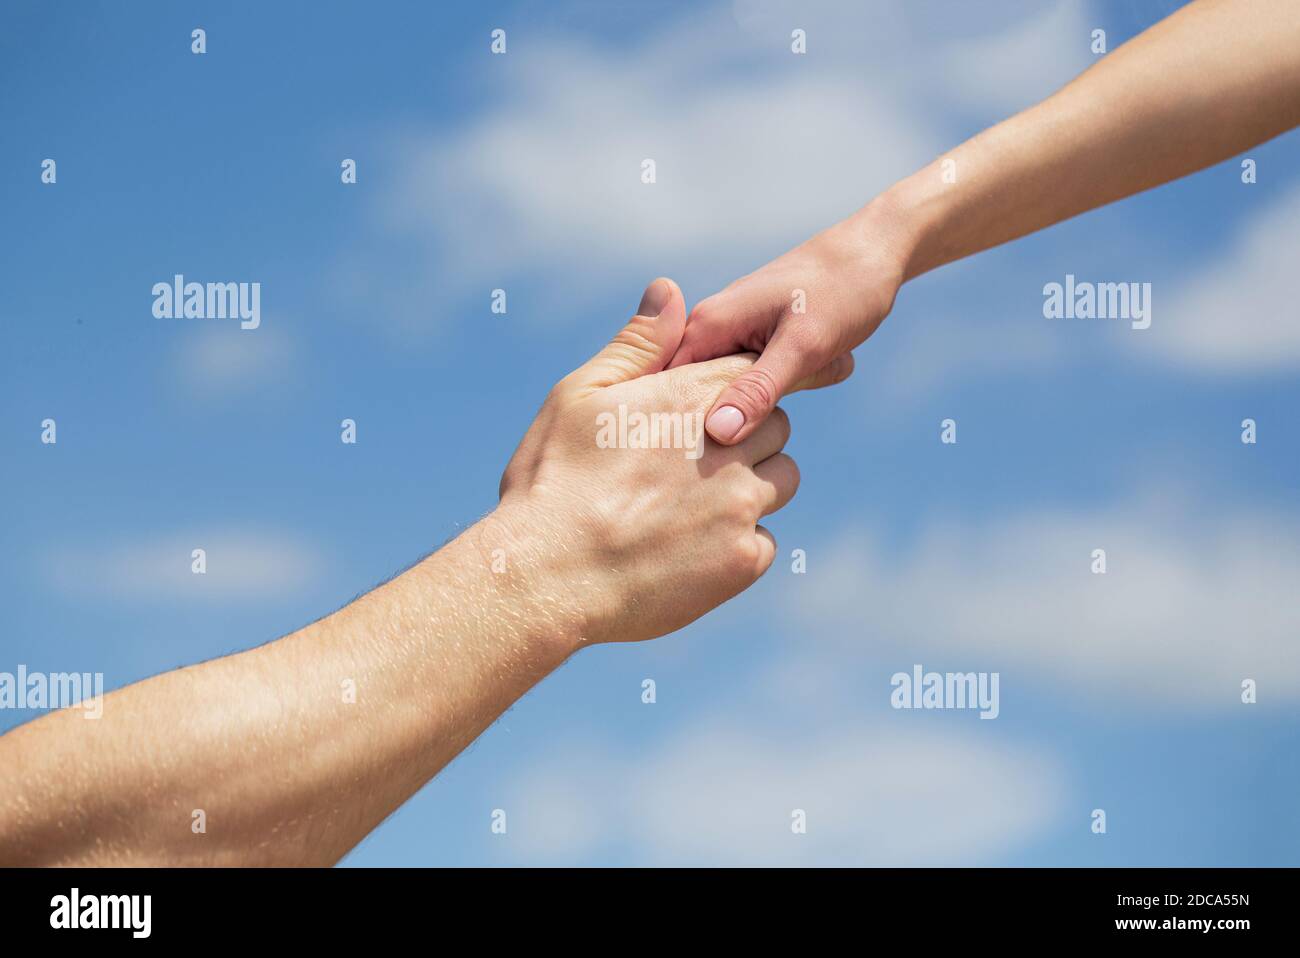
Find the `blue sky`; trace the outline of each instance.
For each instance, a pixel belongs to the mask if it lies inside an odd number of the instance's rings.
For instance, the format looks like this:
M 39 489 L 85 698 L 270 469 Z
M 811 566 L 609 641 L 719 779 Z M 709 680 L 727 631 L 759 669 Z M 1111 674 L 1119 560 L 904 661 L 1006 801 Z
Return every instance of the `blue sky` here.
M 1090 31 L 1105 28 L 1110 49 L 1172 10 L 1176 3 L 750 4 L 632 6 L 376 3 L 328 11 L 312 4 L 7 4 L 0 18 L 0 167 L 4 348 L 0 361 L 1 669 L 103 671 L 109 687 L 273 639 L 346 602 L 438 545 L 493 506 L 499 473 L 551 384 L 591 354 L 627 318 L 651 277 L 674 276 L 692 303 L 790 247 L 967 136 L 1046 95 L 1091 63 Z M 1300 610 L 1299 328 L 1293 287 L 1300 216 L 1300 143 L 1295 132 L 1252 151 L 1259 182 L 1242 184 L 1239 159 L 924 277 L 907 287 L 844 386 L 787 400 L 803 482 L 797 499 L 770 522 L 783 556 L 756 588 L 677 635 L 650 644 L 587 649 L 532 693 L 348 858 L 347 864 L 927 864 L 1236 865 L 1299 864 Z M 891 710 L 889 676 L 920 662 L 929 670 L 1001 672 L 1001 716 Z M 153 318 L 151 286 L 178 273 L 200 281 L 261 282 L 262 326 Z M 1070 273 L 1086 281 L 1152 283 L 1152 326 L 1044 319 L 1042 287 Z M 188 574 L 193 547 L 208 549 L 209 574 Z M 808 834 L 791 835 L 790 808 L 808 811 Z M 1257 679 L 1259 703 L 1240 704 L 1241 679 Z M 507 809 L 508 834 L 489 832 L 491 809 Z M 958 444 L 938 442 L 943 418 L 958 421 Z M 339 443 L 341 419 L 358 422 L 358 444 Z M 656 158 L 658 183 L 639 183 L 642 158 Z M 1107 576 L 1088 571 L 1096 547 L 1108 550 Z M 488 53 L 495 27 L 507 30 L 507 55 Z M 808 31 L 808 54 L 790 54 L 794 27 Z M 44 418 L 58 421 L 58 445 L 39 442 Z M 342 159 L 358 161 L 358 183 L 340 184 Z M 1093 808 L 1107 810 L 1107 835 L 1089 831 Z M 207 54 L 189 52 L 194 27 L 207 30 Z M 42 159 L 57 160 L 57 184 L 40 183 Z M 1239 442 L 1245 417 L 1258 421 L 1259 442 Z M 507 315 L 489 311 L 496 287 L 508 290 Z M 793 548 L 807 551 L 807 574 L 789 571 Z M 658 702 L 641 704 L 645 677 L 656 679 Z M 0 711 L 0 730 L 33 715 Z

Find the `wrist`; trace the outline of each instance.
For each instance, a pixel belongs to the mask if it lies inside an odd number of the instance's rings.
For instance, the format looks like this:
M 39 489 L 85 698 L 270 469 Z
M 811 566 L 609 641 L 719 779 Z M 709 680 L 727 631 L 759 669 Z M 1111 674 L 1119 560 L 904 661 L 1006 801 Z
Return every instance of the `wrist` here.
M 559 545 L 548 520 L 531 502 L 517 499 L 502 503 L 466 533 L 484 570 L 486 585 L 532 642 L 561 661 L 591 641 L 588 618 L 578 590 L 585 582 L 580 570 L 573 569 L 574 557 Z
M 899 181 L 877 196 L 850 218 L 855 231 L 881 247 L 900 277 L 900 284 L 943 264 L 944 260 L 939 240 L 942 235 L 942 220 L 946 203 L 945 188 L 939 167 L 933 164 Z

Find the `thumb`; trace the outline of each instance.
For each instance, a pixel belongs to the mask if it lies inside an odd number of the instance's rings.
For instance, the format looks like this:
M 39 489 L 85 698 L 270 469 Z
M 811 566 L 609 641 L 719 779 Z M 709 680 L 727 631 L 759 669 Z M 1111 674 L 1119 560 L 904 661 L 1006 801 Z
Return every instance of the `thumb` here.
M 710 436 L 723 445 L 732 445 L 745 439 L 767 416 L 783 396 L 822 365 L 817 358 L 797 348 L 790 334 L 790 326 L 780 326 L 756 362 L 722 391 L 706 419 L 705 427 Z
M 683 295 L 675 282 L 663 277 L 655 280 L 646 288 L 637 312 L 605 348 L 571 375 L 571 382 L 587 390 L 597 389 L 662 371 L 667 365 L 681 341 L 685 329 L 686 315 Z

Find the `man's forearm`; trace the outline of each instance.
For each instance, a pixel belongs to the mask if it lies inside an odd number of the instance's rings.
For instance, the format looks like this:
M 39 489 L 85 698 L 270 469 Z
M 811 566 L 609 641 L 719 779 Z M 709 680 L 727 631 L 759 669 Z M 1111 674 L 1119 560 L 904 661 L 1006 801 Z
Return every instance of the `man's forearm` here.
M 666 371 L 685 331 L 685 303 L 677 284 L 661 278 L 649 285 L 636 314 L 602 350 L 555 385 L 504 471 L 498 509 L 437 553 L 333 615 L 266 646 L 138 683 L 105 697 L 98 720 L 83 719 L 88 710 L 63 709 L 0 736 L 0 864 L 328 864 L 336 861 L 431 778 L 523 694 L 583 644 L 648 640 L 678 630 L 753 584 L 776 558 L 775 538 L 759 522 L 791 500 L 800 479 L 795 461 L 781 452 L 789 436 L 789 419 L 780 411 L 745 441 L 726 448 L 706 442 L 699 424 L 712 397 L 753 365 L 753 356 L 732 356 Z M 653 443 L 616 437 L 610 424 L 629 408 L 668 425 Z
M 0 765 L 8 782 L 0 794 L 0 864 L 327 864 L 338 860 L 576 647 L 582 626 L 562 597 L 548 594 L 539 561 L 545 550 L 530 538 L 528 524 L 502 509 L 408 571 L 332 615 L 261 648 L 154 677 L 107 695 L 100 719 L 87 721 L 77 709 L 53 713 L 0 737 Z
M 977 135 L 892 188 L 857 215 L 857 225 L 867 237 L 888 236 L 905 257 L 904 276 L 908 278 L 1221 161 L 1300 124 L 1300 4 L 1290 0 L 1203 0 L 1184 8 L 1110 54 L 1049 99 Z

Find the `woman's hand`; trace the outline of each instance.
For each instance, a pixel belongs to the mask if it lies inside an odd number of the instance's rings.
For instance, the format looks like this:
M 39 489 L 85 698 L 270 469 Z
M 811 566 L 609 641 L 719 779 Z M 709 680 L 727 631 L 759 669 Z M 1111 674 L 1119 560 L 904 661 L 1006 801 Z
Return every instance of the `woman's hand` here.
M 872 334 L 891 309 L 906 268 L 900 231 L 886 228 L 888 219 L 871 207 L 825 231 L 697 304 L 692 312 L 682 342 L 669 366 L 676 367 L 742 351 L 762 353 L 753 366 L 728 386 L 713 405 L 706 421 L 709 434 L 721 444 L 743 442 L 764 421 L 781 397 L 798 388 L 814 388 L 844 381 L 854 369 L 851 350 Z

